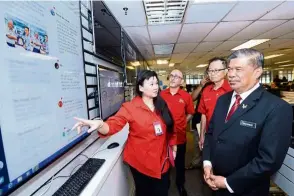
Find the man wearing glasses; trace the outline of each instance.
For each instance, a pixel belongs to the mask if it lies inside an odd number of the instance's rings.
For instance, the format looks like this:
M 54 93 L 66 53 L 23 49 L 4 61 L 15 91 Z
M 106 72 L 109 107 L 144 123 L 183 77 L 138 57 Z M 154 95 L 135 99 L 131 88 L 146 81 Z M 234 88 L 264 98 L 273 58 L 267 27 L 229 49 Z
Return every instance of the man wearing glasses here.
M 177 133 L 177 151 L 175 163 L 176 169 L 176 183 L 180 196 L 187 196 L 187 193 L 184 187 L 185 179 L 185 163 L 186 141 L 186 129 L 187 123 L 192 119 L 194 112 L 194 107 L 191 95 L 185 91 L 179 88 L 184 81 L 182 72 L 178 70 L 173 70 L 169 76 L 170 85 L 168 89 L 161 91 L 161 96 L 166 102 L 170 110 L 174 120 L 174 128 Z
M 227 70 L 227 63 L 225 59 L 217 57 L 210 59 L 208 64 L 207 73 L 209 78 L 212 83 L 203 89 L 203 91 L 198 108 L 198 112 L 202 114 L 201 117 L 199 147 L 201 151 L 203 148 L 205 133 L 207 129 L 214 110 L 218 97 L 232 90 L 228 82 L 225 78 L 226 78 Z

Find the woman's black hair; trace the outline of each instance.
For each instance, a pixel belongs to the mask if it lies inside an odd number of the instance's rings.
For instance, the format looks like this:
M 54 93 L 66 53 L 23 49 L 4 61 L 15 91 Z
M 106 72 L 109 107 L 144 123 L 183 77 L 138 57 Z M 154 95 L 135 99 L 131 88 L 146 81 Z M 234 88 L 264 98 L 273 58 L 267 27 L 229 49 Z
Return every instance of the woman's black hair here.
M 159 94 L 160 92 L 160 87 L 159 90 L 157 97 L 153 98 L 153 100 L 156 112 L 158 112 L 163 120 L 167 127 L 167 131 L 170 133 L 173 132 L 174 122 L 170 111 L 166 103 L 163 99 Z M 152 77 L 156 77 L 157 81 L 159 82 L 158 76 L 157 76 L 156 72 L 148 70 L 144 70 L 140 71 L 137 77 L 136 86 L 136 94 L 142 97 L 142 93 L 139 88 L 139 86 L 143 86 L 144 81 L 149 79 Z

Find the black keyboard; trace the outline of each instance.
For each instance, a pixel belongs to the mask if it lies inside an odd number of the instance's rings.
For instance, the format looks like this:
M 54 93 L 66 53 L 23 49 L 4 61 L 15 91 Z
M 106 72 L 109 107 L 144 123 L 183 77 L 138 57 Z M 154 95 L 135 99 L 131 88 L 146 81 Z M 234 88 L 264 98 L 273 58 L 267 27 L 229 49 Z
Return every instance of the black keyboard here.
M 52 195 L 55 196 L 78 196 L 86 186 L 92 178 L 105 162 L 105 159 L 101 159 L 89 158 L 69 179 Z

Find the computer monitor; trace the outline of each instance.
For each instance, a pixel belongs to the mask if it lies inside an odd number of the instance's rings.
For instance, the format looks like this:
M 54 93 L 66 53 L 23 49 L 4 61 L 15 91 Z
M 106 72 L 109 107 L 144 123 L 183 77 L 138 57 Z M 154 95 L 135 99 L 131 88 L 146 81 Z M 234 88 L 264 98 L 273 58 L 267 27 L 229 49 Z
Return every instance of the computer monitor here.
M 101 114 L 103 119 L 107 119 L 110 116 L 116 113 L 119 109 L 124 101 L 124 74 L 121 72 L 105 67 L 99 65 L 98 71 L 99 75 L 100 96 Z
M 0 2 L 0 19 L 2 23 L 0 27 L 0 56 L 1 62 L 0 71 L 1 75 L 0 80 L 0 120 L 1 124 L 0 139 L 0 195 L 7 195 L 36 174 L 88 135 L 86 133 L 79 135 L 71 129 L 75 122 L 73 117 L 77 116 L 88 119 L 86 94 L 80 16 L 73 10 L 79 10 L 79 1 L 72 2 L 54 1 L 50 2 L 40 1 L 26 1 L 14 2 Z M 22 37 L 22 45 L 16 42 Z

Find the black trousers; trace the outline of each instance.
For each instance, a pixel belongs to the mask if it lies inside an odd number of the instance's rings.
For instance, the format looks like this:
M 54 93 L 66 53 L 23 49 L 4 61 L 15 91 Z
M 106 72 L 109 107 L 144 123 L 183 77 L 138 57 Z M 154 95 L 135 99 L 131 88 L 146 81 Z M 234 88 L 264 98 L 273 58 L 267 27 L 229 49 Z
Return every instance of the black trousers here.
M 177 153 L 175 162 L 176 172 L 176 185 L 179 186 L 183 186 L 185 182 L 185 159 L 186 147 L 186 143 L 182 144 L 177 145 Z
M 161 179 L 154 178 L 141 173 L 134 168 L 132 167 L 130 167 L 135 183 L 136 191 L 136 196 L 168 196 L 169 182 L 169 172 L 162 174 Z

